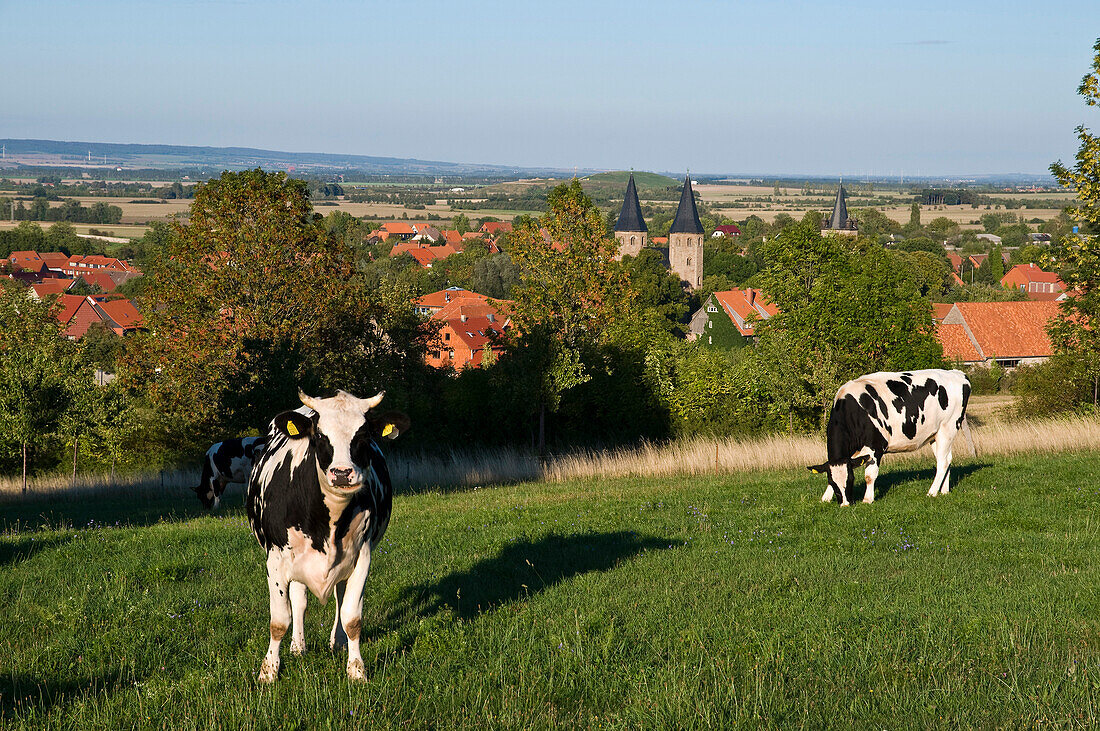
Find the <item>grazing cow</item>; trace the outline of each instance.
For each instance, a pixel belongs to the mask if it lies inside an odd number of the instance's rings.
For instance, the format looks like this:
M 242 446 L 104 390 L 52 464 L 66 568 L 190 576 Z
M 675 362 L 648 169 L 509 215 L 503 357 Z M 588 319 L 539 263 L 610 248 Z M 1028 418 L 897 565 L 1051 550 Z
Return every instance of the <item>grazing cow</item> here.
M 928 496 L 949 493 L 949 469 L 952 456 L 952 445 L 959 430 L 963 430 L 972 454 L 974 449 L 965 417 L 971 386 L 965 374 L 957 370 L 930 369 L 897 373 L 881 372 L 862 376 L 843 385 L 837 392 L 828 421 L 827 438 L 828 462 L 808 468 L 815 473 L 828 472 L 828 486 L 822 498 L 823 503 L 831 501 L 835 490 L 839 495 L 841 505 L 848 505 L 848 497 L 853 487 L 855 466 L 866 464 L 864 503 L 874 502 L 874 484 L 882 457 L 885 453 L 914 451 L 932 442 L 937 462 L 937 469 Z
M 267 443 L 267 436 L 230 439 L 216 443 L 209 448 L 205 456 L 199 485 L 193 489 L 206 509 L 215 508 L 229 483 L 246 484 L 253 466 Z
M 261 682 L 273 683 L 279 670 L 279 645 L 288 628 L 292 626 L 291 652 L 299 655 L 305 651 L 304 620 L 307 587 L 324 605 L 331 594 L 336 596 L 336 616 L 330 637 L 331 648 L 346 640 L 348 648 L 347 675 L 353 679 L 363 679 L 364 669 L 359 647 L 363 590 L 370 566 L 371 552 L 387 529 L 392 503 L 392 488 L 385 460 L 375 438 L 395 438 L 409 426 L 408 418 L 394 411 L 376 417 L 372 411 L 383 400 L 384 392 L 364 400 L 340 390 L 333 398 L 315 398 L 298 393 L 305 408 L 280 413 L 270 424 L 268 446 L 252 473 L 245 502 L 251 526 L 266 555 L 267 578 L 270 597 L 270 644 L 258 677 Z

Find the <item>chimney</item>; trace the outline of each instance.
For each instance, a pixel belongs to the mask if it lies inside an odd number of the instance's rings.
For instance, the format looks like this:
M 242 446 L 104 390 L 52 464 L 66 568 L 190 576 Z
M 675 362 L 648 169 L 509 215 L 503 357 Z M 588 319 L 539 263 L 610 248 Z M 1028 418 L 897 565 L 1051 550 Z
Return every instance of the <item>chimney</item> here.
M 748 303 L 750 307 L 754 307 L 755 294 L 755 290 L 751 288 L 746 288 L 745 292 Z
M 468 319 L 466 314 L 462 314 L 461 316 L 461 320 L 462 322 L 466 322 L 467 320 Z
M 449 293 L 445 293 L 445 302 L 450 302 L 451 296 Z
M 495 314 L 491 313 L 490 312 L 487 316 L 488 321 L 491 322 L 495 322 Z

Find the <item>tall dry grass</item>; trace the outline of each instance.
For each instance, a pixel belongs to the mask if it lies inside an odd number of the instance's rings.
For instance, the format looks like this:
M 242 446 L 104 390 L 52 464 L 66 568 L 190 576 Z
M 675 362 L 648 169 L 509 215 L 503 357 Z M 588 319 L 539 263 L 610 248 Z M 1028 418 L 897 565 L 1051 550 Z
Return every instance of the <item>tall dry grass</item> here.
M 538 480 L 553 481 L 634 476 L 651 477 L 716 474 L 799 468 L 826 460 L 824 439 L 816 435 L 783 436 L 776 435 L 757 439 L 697 439 L 608 450 L 591 450 L 551 456 L 541 461 L 529 452 L 505 449 L 478 451 L 449 451 L 391 456 L 390 467 L 395 488 L 406 493 Z M 1100 446 L 1100 420 L 1080 417 L 1062 417 L 1045 420 L 998 422 L 971 428 L 978 458 L 1098 450 Z M 194 470 L 119 476 L 113 480 L 103 475 L 80 476 L 74 485 L 68 477 L 50 476 L 30 480 L 28 495 L 77 500 L 107 495 L 188 496 L 199 475 Z M 0 480 L 0 500 L 19 499 L 21 485 L 18 479 Z M 913 453 L 891 455 L 887 461 L 933 460 L 929 447 Z M 955 461 L 969 459 L 969 449 L 961 435 L 954 446 Z

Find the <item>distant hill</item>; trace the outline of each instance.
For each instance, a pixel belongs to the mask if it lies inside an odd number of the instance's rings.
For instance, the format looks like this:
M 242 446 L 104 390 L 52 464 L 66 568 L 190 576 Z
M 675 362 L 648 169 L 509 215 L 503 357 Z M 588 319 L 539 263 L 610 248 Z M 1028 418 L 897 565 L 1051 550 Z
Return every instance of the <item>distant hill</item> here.
M 238 170 L 259 167 L 267 169 L 285 169 L 293 167 L 297 172 L 322 174 L 356 172 L 371 174 L 406 175 L 488 175 L 505 176 L 551 174 L 564 172 L 553 168 L 532 168 L 347 154 L 286 152 L 242 147 L 213 147 L 172 145 L 128 144 L 22 139 L 0 139 L 6 151 L 3 167 L 34 166 L 65 167 L 122 167 L 134 169 L 177 169 Z
M 659 174 L 647 172 L 635 171 L 633 173 L 636 185 L 639 191 L 653 189 L 664 190 L 670 187 L 679 187 L 683 182 L 673 178 Z M 630 175 L 630 171 L 614 171 L 589 175 L 581 181 L 602 187 L 604 185 L 615 186 L 621 191 L 625 190 Z

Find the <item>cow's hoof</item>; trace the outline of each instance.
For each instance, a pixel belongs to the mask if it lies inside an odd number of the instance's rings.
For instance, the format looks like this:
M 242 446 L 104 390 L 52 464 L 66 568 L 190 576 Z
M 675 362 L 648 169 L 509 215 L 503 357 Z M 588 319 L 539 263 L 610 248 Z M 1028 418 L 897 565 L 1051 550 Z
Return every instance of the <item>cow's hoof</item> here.
M 304 640 L 300 641 L 292 641 L 290 647 L 290 652 L 294 655 L 299 657 L 305 654 L 306 650 L 306 646 Z
M 362 660 L 358 658 L 347 661 L 347 675 L 350 680 L 363 680 L 365 676 L 364 673 L 364 665 Z
M 266 658 L 262 664 L 258 679 L 259 682 L 267 684 L 273 683 L 276 679 L 278 674 L 279 666 L 277 661 L 273 663 Z

